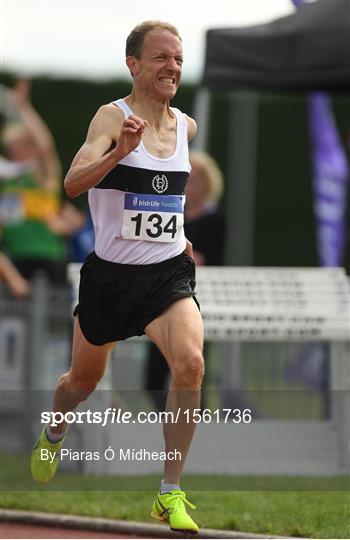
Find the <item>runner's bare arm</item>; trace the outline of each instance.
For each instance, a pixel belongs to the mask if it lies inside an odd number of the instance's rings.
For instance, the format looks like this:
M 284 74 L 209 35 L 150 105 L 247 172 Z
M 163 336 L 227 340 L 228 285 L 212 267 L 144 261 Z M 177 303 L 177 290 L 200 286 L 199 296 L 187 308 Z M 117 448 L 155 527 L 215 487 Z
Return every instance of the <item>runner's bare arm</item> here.
M 194 119 L 185 114 L 184 114 L 188 127 L 188 141 L 191 142 L 197 132 L 197 125 Z
M 197 125 L 194 119 L 185 114 L 184 114 L 188 127 L 188 140 L 189 142 L 193 139 L 196 134 L 197 130 Z M 185 253 L 191 257 L 193 258 L 193 247 L 191 242 L 186 238 L 186 244 Z
M 193 258 L 193 246 L 191 242 L 186 238 L 186 246 L 184 252 L 184 253 L 192 258 Z
M 97 112 L 90 125 L 86 141 L 75 157 L 64 181 L 65 191 L 69 197 L 74 198 L 94 187 L 115 167 L 117 163 L 139 145 L 146 125 L 144 120 L 134 115 L 124 120 L 123 113 L 116 107 L 112 105 L 104 105 Z M 116 146 L 108 152 L 114 141 Z

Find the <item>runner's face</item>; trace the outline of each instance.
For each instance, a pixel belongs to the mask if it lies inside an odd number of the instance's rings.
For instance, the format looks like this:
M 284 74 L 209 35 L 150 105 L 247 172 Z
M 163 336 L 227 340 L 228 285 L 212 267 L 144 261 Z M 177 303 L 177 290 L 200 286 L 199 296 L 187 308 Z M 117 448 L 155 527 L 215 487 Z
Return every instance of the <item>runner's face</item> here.
M 138 86 L 147 92 L 154 93 L 162 99 L 168 100 L 172 99 L 175 95 L 181 79 L 183 56 L 182 46 L 179 38 L 167 30 L 152 30 L 145 36 L 141 54 L 138 64 L 138 72 L 136 76 Z

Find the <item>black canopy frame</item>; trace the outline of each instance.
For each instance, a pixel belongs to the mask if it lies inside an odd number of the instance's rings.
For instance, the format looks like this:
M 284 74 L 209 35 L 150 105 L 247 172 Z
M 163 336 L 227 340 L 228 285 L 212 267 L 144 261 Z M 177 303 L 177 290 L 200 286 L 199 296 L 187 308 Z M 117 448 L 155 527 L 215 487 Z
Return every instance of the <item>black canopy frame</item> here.
M 230 110 L 227 115 L 230 126 L 229 142 L 230 146 L 226 196 L 230 209 L 230 216 L 227 234 L 227 264 L 249 265 L 253 263 L 255 190 L 256 177 L 257 119 L 259 92 L 287 92 L 291 93 L 319 91 L 336 92 L 350 92 L 350 0 L 319 0 L 303 5 L 292 14 L 265 24 L 241 28 L 231 28 L 211 29 L 207 31 L 204 73 L 196 99 L 195 114 L 198 124 L 198 133 L 194 144 L 197 149 L 206 149 L 211 91 L 230 91 Z
M 203 85 L 213 90 L 229 90 L 245 88 L 267 91 L 286 91 L 291 92 L 319 90 L 330 91 L 350 91 L 350 0 L 319 0 L 312 3 L 305 3 L 294 13 L 265 24 L 241 28 L 225 28 L 208 30 L 206 38 L 206 53 Z

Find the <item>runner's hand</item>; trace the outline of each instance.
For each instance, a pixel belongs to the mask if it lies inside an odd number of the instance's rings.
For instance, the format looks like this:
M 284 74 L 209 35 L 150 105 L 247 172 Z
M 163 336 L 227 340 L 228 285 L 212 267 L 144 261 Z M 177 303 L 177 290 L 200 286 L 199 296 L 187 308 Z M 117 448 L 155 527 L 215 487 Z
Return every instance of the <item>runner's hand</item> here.
M 193 258 L 193 246 L 191 242 L 186 238 L 186 247 L 184 253 L 190 257 Z
M 131 115 L 126 119 L 124 120 L 118 140 L 116 150 L 126 156 L 137 147 L 140 143 L 144 132 L 147 125 L 147 121 L 135 115 Z

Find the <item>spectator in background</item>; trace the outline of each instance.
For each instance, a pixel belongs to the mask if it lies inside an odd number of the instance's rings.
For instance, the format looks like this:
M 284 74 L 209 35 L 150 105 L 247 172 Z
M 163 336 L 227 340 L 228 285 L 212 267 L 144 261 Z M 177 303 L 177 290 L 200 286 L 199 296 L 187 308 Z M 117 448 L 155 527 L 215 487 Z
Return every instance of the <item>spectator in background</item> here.
M 25 298 L 29 295 L 31 287 L 29 282 L 21 275 L 8 257 L 4 254 L 0 252 L 0 281 L 4 282 L 14 297 L 21 299 L 21 298 Z
M 185 235 L 193 245 L 193 255 L 196 265 L 200 266 L 204 265 L 215 266 L 223 264 L 225 243 L 226 226 L 224 215 L 217 205 L 223 192 L 223 175 L 217 164 L 211 156 L 206 153 L 197 151 L 190 151 L 190 161 L 192 169 L 185 189 L 186 199 L 184 219 L 185 219 Z M 150 343 L 145 368 L 145 386 L 151 395 L 157 410 L 164 410 L 167 392 L 166 388 L 169 376 L 169 369 L 163 356 L 155 344 Z M 205 352 L 203 357 L 208 358 Z
M 69 257 L 70 262 L 84 262 L 87 257 L 94 249 L 95 237 L 93 224 L 89 209 L 88 208 L 85 212 L 83 224 L 77 229 L 71 237 L 68 243 Z
M 60 196 L 62 183 L 61 167 L 53 138 L 47 126 L 33 107 L 30 100 L 31 86 L 29 81 L 20 80 L 12 89 L 12 100 L 22 123 L 8 123 L 3 129 L 1 137 L 1 145 L 3 149 L 0 166 L 0 177 L 1 199 L 0 208 L 2 248 L 25 279 L 32 279 L 37 271 L 45 272 L 50 282 L 57 284 L 66 282 L 66 257 L 64 236 L 68 236 L 83 224 L 84 217 L 69 203 L 61 206 Z

